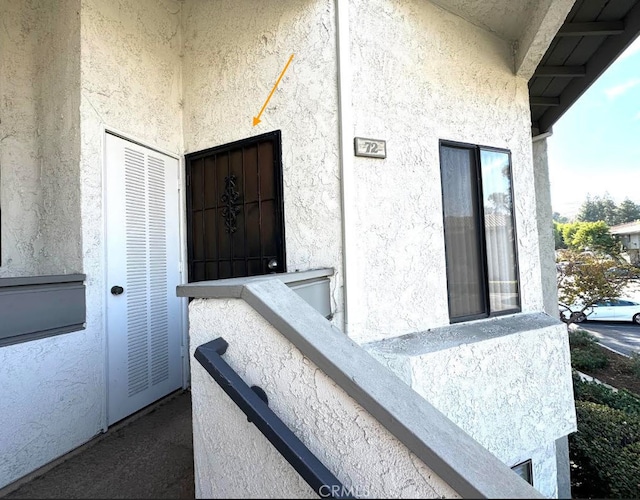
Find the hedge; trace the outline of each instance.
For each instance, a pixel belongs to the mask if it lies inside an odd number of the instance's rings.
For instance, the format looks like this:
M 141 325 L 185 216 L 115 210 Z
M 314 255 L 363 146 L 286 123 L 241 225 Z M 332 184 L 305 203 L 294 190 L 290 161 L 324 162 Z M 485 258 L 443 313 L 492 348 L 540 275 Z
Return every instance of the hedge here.
M 625 389 L 621 389 L 616 392 L 604 385 L 596 382 L 590 382 L 582 380 L 575 372 L 573 378 L 574 396 L 575 400 L 592 402 L 604 405 L 609 406 L 615 409 L 622 410 L 629 414 L 640 415 L 640 397 L 630 392 Z
M 574 497 L 585 498 L 640 498 L 640 398 L 627 391 L 615 392 L 600 384 L 578 380 L 574 378 L 574 389 L 576 398 L 577 432 L 571 435 L 569 439 L 572 474 L 572 493 Z

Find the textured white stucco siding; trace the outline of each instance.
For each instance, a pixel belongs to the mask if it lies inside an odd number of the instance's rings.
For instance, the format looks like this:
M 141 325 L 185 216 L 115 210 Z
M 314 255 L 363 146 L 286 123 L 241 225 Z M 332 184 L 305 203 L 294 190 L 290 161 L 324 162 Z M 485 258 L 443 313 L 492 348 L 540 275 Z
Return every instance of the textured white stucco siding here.
M 523 311 L 541 310 L 542 301 L 533 179 L 527 81 L 514 75 L 511 44 L 432 4 L 421 0 L 394 2 L 387 0 L 351 0 L 351 15 L 354 136 L 377 138 L 387 140 L 387 159 L 354 158 L 355 198 L 353 202 L 357 252 L 349 261 L 357 266 L 361 283 L 354 284 L 365 296 L 362 309 L 349 310 L 350 332 L 356 340 L 369 341 L 448 324 L 448 316 L 439 153 L 439 139 L 510 149 L 512 155 L 515 209 Z
M 547 140 L 544 138 L 533 142 L 532 147 L 534 170 L 535 191 L 537 200 L 538 226 L 541 269 L 544 303 L 544 311 L 555 318 L 558 314 L 558 293 L 555 260 L 555 241 L 553 231 L 553 217 L 551 199 L 550 184 L 548 167 Z
M 43 216 L 41 186 L 39 180 L 40 162 L 37 131 L 38 73 L 38 51 L 41 17 L 37 2 L 2 0 L 0 4 L 0 16 L 2 24 L 0 36 L 0 208 L 2 212 L 0 276 L 19 276 L 37 273 L 37 257 L 42 245 L 38 229 L 39 219 Z
M 78 160 L 79 156 L 79 81 L 80 73 L 79 0 L 66 0 L 54 3 L 41 0 L 0 2 L 0 16 L 4 27 L 0 36 L 0 87 L 2 120 L 0 124 L 0 193 L 2 254 L 0 276 L 77 273 L 81 269 Z
M 54 2 L 42 0 L 42 5 L 46 9 L 41 34 L 41 61 L 39 75 L 41 79 L 38 126 L 41 143 L 41 158 L 40 177 L 42 185 L 43 211 L 40 223 L 43 245 L 39 259 L 38 273 L 43 275 L 64 274 L 82 271 L 79 161 L 80 153 L 80 0 L 66 0 Z
M 0 33 L 12 35 L 0 45 L 3 61 L 9 60 L 6 74 L 3 66 L 0 77 L 11 80 L 3 100 L 2 124 L 9 135 L 1 147 L 3 203 L 2 212 L 3 265 L 0 276 L 74 273 L 83 271 L 80 258 L 79 162 L 79 1 L 67 0 L 56 2 L 5 1 L 1 5 L 3 29 Z M 3 409 L 0 413 L 0 488 L 84 443 L 100 431 L 104 404 L 102 339 L 94 331 L 80 331 L 49 338 L 0 348 L 0 399 Z M 24 53 L 37 39 L 38 53 Z M 37 74 L 23 73 L 36 67 Z
M 0 3 L 3 27 L 1 43 L 2 125 L 0 156 L 2 171 L 2 264 L 0 276 L 12 276 L 85 272 L 87 314 L 85 330 L 0 349 L 0 401 L 13 411 L 0 413 L 0 440 L 3 444 L 3 460 L 0 464 L 0 486 L 7 484 L 88 441 L 106 425 L 105 335 L 103 303 L 104 293 L 103 144 L 103 128 L 113 129 L 155 146 L 179 154 L 182 150 L 180 35 L 180 1 L 132 0 L 119 1 L 81 0 L 7 0 Z
M 557 497 L 557 485 L 555 441 L 575 431 L 576 425 L 568 341 L 565 324 L 550 325 L 547 317 L 545 327 L 533 326 L 545 315 L 529 315 L 529 319 L 501 318 L 492 320 L 478 327 L 476 336 L 463 341 L 454 333 L 455 327 L 416 334 L 412 336 L 368 345 L 367 350 L 396 373 L 417 392 L 506 464 L 511 466 L 532 459 L 535 488 L 548 498 Z M 517 327 L 518 333 L 496 335 L 497 330 L 513 320 L 531 324 Z M 439 344 L 430 337 L 442 335 L 444 340 Z
M 193 1 L 185 2 L 183 20 L 184 30 L 184 121 L 185 151 L 193 152 L 280 129 L 282 133 L 285 232 L 287 271 L 332 267 L 337 271 L 332 280 L 332 306 L 335 324 L 341 326 L 343 309 L 341 243 L 341 222 L 338 144 L 336 61 L 334 0 L 271 0 L 256 2 L 251 0 Z M 292 53 L 294 58 L 261 117 L 262 122 L 254 127 L 251 120 L 259 113 Z
M 212 378 L 192 356 L 197 346 L 221 336 L 230 344 L 223 358 L 249 385 L 258 385 L 267 393 L 270 407 L 297 436 L 355 496 L 375 498 L 454 498 L 458 495 L 297 349 L 241 299 L 196 299 L 189 305 L 193 411 L 194 421 L 194 457 L 196 469 L 196 497 L 201 498 L 309 498 L 315 496 L 308 486 L 219 387 Z
M 533 461 L 535 487 L 548 498 L 557 496 L 555 440 L 576 430 L 570 363 L 565 324 L 557 326 L 506 336 L 435 352 L 411 359 L 412 387 L 452 420 L 504 462 L 511 466 L 529 459 Z
M 86 330 L 0 348 L 0 399 L 3 409 L 0 413 L 0 445 L 2 459 L 0 463 L 0 488 L 12 482 L 68 452 L 87 441 L 99 432 L 101 427 L 104 394 L 102 384 L 102 358 L 96 350 L 99 338 Z

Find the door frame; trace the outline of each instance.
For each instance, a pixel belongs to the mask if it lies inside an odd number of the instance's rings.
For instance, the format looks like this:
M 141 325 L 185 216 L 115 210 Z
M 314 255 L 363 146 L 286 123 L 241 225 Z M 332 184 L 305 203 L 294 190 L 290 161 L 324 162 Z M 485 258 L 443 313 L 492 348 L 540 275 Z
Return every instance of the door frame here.
M 177 153 L 152 145 L 148 142 L 121 131 L 113 127 L 101 124 L 100 130 L 101 172 L 101 197 L 102 237 L 100 247 L 102 253 L 101 260 L 101 271 L 100 275 L 101 283 L 94 286 L 101 286 L 100 294 L 102 319 L 101 326 L 102 331 L 103 364 L 103 404 L 101 428 L 104 433 L 108 430 L 108 408 L 109 372 L 106 305 L 108 296 L 107 283 L 107 222 L 106 201 L 107 197 L 106 188 L 106 135 L 110 134 L 143 147 L 170 157 L 178 161 L 178 175 L 176 181 L 178 190 L 179 252 L 181 261 L 175 264 L 179 266 L 179 274 L 181 283 L 185 283 L 186 241 L 186 232 L 185 164 L 184 157 Z M 180 312 L 182 363 L 182 390 L 188 388 L 190 384 L 190 373 L 188 333 L 188 302 L 186 298 L 181 298 Z
M 272 139 L 274 144 L 274 169 L 276 194 L 278 198 L 277 208 L 282 240 L 279 246 L 282 251 L 282 273 L 287 272 L 286 245 L 286 233 L 284 203 L 284 177 L 282 155 L 282 137 L 281 130 L 280 129 L 248 137 L 208 148 L 184 154 L 181 176 L 185 177 L 184 204 L 184 209 L 185 243 L 184 263 L 183 268 L 184 272 L 183 279 L 190 280 L 190 276 L 188 276 L 189 262 L 188 244 L 191 237 L 191 229 L 188 223 L 188 216 L 190 199 L 189 188 L 186 184 L 188 162 L 214 154 L 218 154 L 241 147 L 248 143 Z

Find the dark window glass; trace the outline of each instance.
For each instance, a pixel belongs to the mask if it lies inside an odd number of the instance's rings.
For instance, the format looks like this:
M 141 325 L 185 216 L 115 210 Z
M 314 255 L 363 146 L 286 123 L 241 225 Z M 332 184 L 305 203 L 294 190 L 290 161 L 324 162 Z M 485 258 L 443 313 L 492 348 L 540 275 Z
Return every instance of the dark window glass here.
M 481 314 L 485 313 L 484 280 L 481 262 L 480 245 L 481 240 L 479 231 L 480 217 L 478 210 L 478 191 L 476 186 L 477 170 L 473 151 L 465 149 L 444 147 L 441 152 L 443 195 L 444 199 L 445 243 L 447 262 L 447 274 L 449 297 L 449 310 L 451 319 Z
M 451 144 L 442 144 L 440 151 L 448 290 L 450 320 L 455 322 L 519 310 L 519 289 L 514 226 L 510 160 L 508 152 L 485 149 L 474 146 Z

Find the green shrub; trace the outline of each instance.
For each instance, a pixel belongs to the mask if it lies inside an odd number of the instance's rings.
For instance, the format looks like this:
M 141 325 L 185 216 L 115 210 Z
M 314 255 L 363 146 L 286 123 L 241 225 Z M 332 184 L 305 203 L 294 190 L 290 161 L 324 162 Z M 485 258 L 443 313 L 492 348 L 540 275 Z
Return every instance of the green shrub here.
M 597 341 L 589 332 L 582 330 L 569 331 L 569 338 L 571 357 L 571 363 L 573 368 L 582 371 L 594 371 L 598 369 L 608 367 L 609 361 Z
M 608 406 L 615 409 L 624 411 L 627 414 L 640 416 L 640 396 L 623 389 L 616 391 L 612 390 L 605 385 L 594 382 L 590 382 L 580 379 L 578 375 L 574 374 L 573 378 L 574 398 L 578 401 L 586 401 Z
M 578 431 L 570 436 L 569 441 L 572 472 L 572 493 L 574 497 L 583 498 L 640 498 L 640 415 L 587 401 L 576 401 L 576 410 Z
M 597 344 L 597 340 L 592 334 L 585 330 L 576 329 L 569 332 L 569 342 L 571 348 L 578 347 L 589 347 Z
M 571 350 L 571 363 L 573 368 L 582 371 L 594 371 L 598 369 L 604 368 L 609 365 L 609 360 L 599 347 L 595 346 L 591 347 L 580 348 L 576 347 Z

